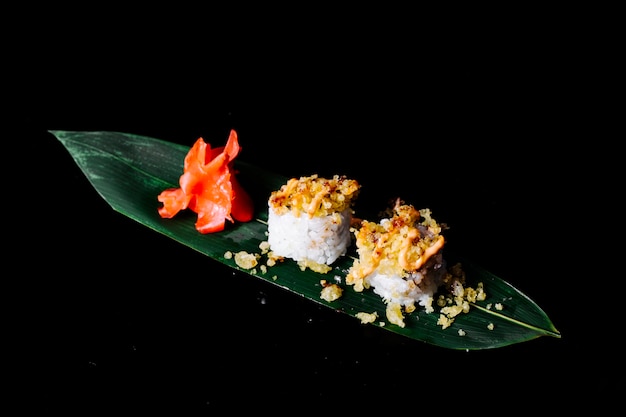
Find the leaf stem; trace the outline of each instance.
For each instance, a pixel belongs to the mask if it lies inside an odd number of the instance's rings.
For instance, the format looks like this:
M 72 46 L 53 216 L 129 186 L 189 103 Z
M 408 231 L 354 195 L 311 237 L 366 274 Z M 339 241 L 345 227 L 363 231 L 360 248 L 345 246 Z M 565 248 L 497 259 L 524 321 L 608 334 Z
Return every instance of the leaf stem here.
M 482 311 L 519 325 L 527 328 L 532 329 L 540 333 L 551 336 L 557 338 L 561 338 L 561 334 L 556 329 L 552 330 L 543 329 L 518 320 L 505 315 L 486 308 L 474 303 L 469 303 L 474 307 Z

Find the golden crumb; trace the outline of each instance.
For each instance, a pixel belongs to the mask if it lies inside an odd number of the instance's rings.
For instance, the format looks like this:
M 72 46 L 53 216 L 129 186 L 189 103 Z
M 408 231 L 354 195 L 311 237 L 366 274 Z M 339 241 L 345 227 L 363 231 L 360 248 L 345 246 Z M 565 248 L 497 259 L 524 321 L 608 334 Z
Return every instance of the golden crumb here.
M 272 252 L 265 250 L 266 248 L 265 242 L 261 242 L 259 246 L 261 253 L 249 253 L 245 251 L 241 251 L 234 253 L 231 251 L 227 251 L 223 254 L 225 259 L 229 260 L 234 258 L 236 265 L 243 269 L 249 270 L 249 272 L 255 275 L 259 272 L 264 275 L 268 273 L 268 267 L 274 266 L 278 261 L 282 261 L 283 258 L 275 256 Z M 264 254 L 267 258 L 265 264 L 261 264 L 260 261 Z M 273 275 L 271 279 L 277 280 L 277 275 Z M 259 269 L 257 271 L 257 265 Z
M 437 325 L 441 325 L 443 330 L 449 327 L 453 323 L 454 319 L 452 318 L 447 317 L 445 314 L 440 314 L 437 323 Z
M 322 264 L 308 259 L 304 259 L 297 262 L 298 266 L 302 272 L 308 268 L 317 273 L 325 274 L 332 270 L 332 267 L 326 264 Z
M 401 304 L 397 303 L 388 303 L 386 309 L 386 314 L 387 318 L 391 323 L 403 328 L 405 327 L 404 317 L 403 314 Z
M 259 248 L 261 249 L 261 254 L 266 254 L 268 253 L 270 249 L 270 245 L 268 241 L 263 241 L 259 244 Z
M 441 309 L 441 313 L 444 314 L 449 318 L 451 318 L 455 317 L 466 309 L 464 309 L 464 304 L 462 301 L 458 304 L 452 305 L 444 307 Z
M 362 324 L 367 324 L 372 323 L 378 318 L 378 314 L 377 312 L 369 313 L 364 312 L 360 312 L 355 315 L 360 320 Z
M 476 290 L 470 287 L 466 288 L 465 289 L 465 299 L 469 301 L 470 302 L 475 302 L 477 299 L 477 294 L 478 294 Z
M 321 292 L 321 298 L 329 302 L 335 301 L 341 297 L 343 293 L 343 289 L 339 285 L 335 284 L 331 284 L 325 283 Z
M 462 313 L 469 313 L 472 303 L 485 300 L 487 296 L 482 282 L 477 283 L 476 289 L 464 286 L 464 274 L 460 280 L 458 277 L 449 277 L 448 282 L 451 293 L 447 295 L 440 294 L 437 299 L 436 305 L 440 307 L 440 316 L 437 323 L 445 329 L 451 326 L 457 316 Z M 487 304 L 486 308 L 491 309 L 491 304 Z M 460 265 L 456 267 L 458 272 Z
M 239 251 L 234 255 L 235 262 L 238 266 L 244 269 L 252 269 L 256 267 L 258 263 L 258 254 L 249 253 L 245 251 Z
M 274 266 L 277 262 L 280 262 L 284 261 L 284 257 L 282 257 L 277 255 L 272 251 L 271 251 L 266 254 L 267 256 L 267 260 L 266 265 L 270 267 Z
M 434 311 L 434 307 L 432 306 L 434 299 L 432 296 L 428 298 L 424 305 L 425 311 L 427 313 L 431 313 Z
M 446 297 L 442 294 L 440 294 L 437 299 L 437 306 L 441 308 L 441 307 L 445 307 L 443 306 L 447 305 L 447 301 Z

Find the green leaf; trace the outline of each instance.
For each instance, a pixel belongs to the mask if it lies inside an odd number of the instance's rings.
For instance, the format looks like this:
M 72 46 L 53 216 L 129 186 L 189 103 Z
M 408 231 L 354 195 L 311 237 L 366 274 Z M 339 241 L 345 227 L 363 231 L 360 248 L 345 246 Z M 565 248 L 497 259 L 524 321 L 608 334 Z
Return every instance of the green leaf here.
M 267 220 L 267 201 L 271 192 L 283 185 L 289 179 L 240 160 L 236 160 L 239 181 L 251 195 L 256 205 L 256 219 L 246 223 L 227 224 L 223 232 L 203 235 L 195 229 L 196 214 L 190 211 L 182 212 L 172 219 L 164 219 L 159 216 L 157 196 L 166 188 L 177 187 L 188 147 L 149 137 L 111 131 L 70 131 L 52 130 L 52 134 L 63 144 L 98 193 L 114 210 L 215 260 L 335 310 L 355 317 L 358 312 L 377 313 L 379 318 L 371 324 L 407 337 L 445 348 L 464 350 L 491 349 L 531 340 L 543 336 L 561 338 L 560 334 L 543 310 L 527 296 L 500 278 L 465 259 L 459 258 L 467 277 L 467 285 L 474 287 L 482 281 L 488 299 L 472 304 L 469 312 L 458 315 L 450 327 L 443 329 L 437 322 L 439 315 L 437 311 L 430 314 L 419 308 L 405 317 L 405 328 L 387 322 L 385 315 L 385 305 L 381 298 L 371 291 L 355 292 L 352 287 L 344 284 L 344 278 L 353 261 L 351 256 L 341 257 L 333 266 L 333 270 L 326 275 L 300 269 L 295 262 L 287 261 L 268 268 L 264 273 L 260 267 L 253 270 L 242 269 L 226 256 L 227 252 L 261 253 L 259 245 L 266 240 Z M 337 300 L 328 303 L 320 297 L 322 287 L 321 280 L 335 282 L 336 278 L 343 289 L 343 295 Z M 212 146 L 221 146 L 223 141 L 215 141 Z M 502 309 L 496 309 L 497 304 L 502 305 Z

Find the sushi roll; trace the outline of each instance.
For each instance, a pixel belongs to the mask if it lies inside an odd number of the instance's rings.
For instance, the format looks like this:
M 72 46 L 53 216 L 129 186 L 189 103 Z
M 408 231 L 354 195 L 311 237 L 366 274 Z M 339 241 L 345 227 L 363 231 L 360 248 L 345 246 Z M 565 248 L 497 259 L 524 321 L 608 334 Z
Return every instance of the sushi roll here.
M 445 242 L 442 232 L 443 227 L 432 217 L 430 209 L 418 210 L 398 199 L 393 207 L 380 222 L 362 221 L 359 227 L 353 228 L 356 238 L 356 248 L 358 256 L 354 261 L 346 276 L 346 284 L 354 286 L 354 290 L 358 292 L 371 288 L 377 294 L 382 297 L 386 305 L 387 318 L 393 323 L 404 327 L 403 311 L 407 313 L 413 312 L 420 304 L 429 313 L 434 311 L 433 303 L 434 295 L 447 278 L 447 272 L 442 250 Z
M 352 239 L 351 226 L 354 204 L 360 190 L 360 184 L 355 180 L 342 176 L 336 175 L 331 178 L 322 178 L 316 175 L 292 178 L 278 190 L 272 192 L 268 201 L 268 241 L 273 257 L 294 259 L 302 269 L 309 268 L 317 272 L 326 273 L 331 269 L 330 265 L 346 253 Z

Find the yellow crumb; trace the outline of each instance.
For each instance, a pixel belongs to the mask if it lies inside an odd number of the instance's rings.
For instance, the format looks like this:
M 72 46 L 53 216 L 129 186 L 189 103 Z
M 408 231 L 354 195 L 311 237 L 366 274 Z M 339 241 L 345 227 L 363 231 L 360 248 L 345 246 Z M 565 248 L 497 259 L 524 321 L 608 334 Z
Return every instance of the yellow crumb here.
M 297 262 L 299 267 L 302 272 L 308 268 L 315 272 L 325 274 L 332 270 L 331 266 L 306 259 Z
M 261 249 L 261 254 L 266 254 L 269 252 L 270 248 L 269 242 L 267 241 L 263 241 L 259 244 L 259 248 Z
M 258 262 L 258 255 L 256 254 L 249 253 L 245 251 L 239 251 L 234 255 L 235 262 L 238 266 L 244 269 L 251 269 L 257 266 Z
M 355 316 L 360 319 L 361 323 L 363 324 L 367 324 L 372 323 L 378 318 L 378 314 L 377 312 L 369 313 L 364 312 L 360 312 L 355 315 Z
M 442 329 L 445 329 L 449 327 L 454 322 L 454 318 L 447 317 L 445 314 L 440 314 L 438 319 L 437 324 L 442 326 Z
M 386 308 L 386 314 L 387 318 L 391 323 L 403 328 L 405 327 L 404 317 L 402 312 L 401 303 L 389 303 Z
M 482 301 L 486 299 L 486 293 L 482 282 L 477 283 L 476 289 L 469 287 L 464 287 L 464 278 L 451 278 L 452 282 L 449 282 L 452 292 L 446 296 L 440 294 L 437 299 L 437 304 L 440 308 L 440 315 L 437 324 L 442 326 L 442 329 L 449 328 L 454 321 L 455 317 L 462 313 L 469 313 L 471 304 L 476 301 Z M 460 264 L 454 266 L 458 273 Z M 491 309 L 493 305 L 487 304 L 486 308 Z
M 329 302 L 335 301 L 341 297 L 343 292 L 342 288 L 336 284 L 328 284 L 323 287 L 321 294 L 321 298 Z

